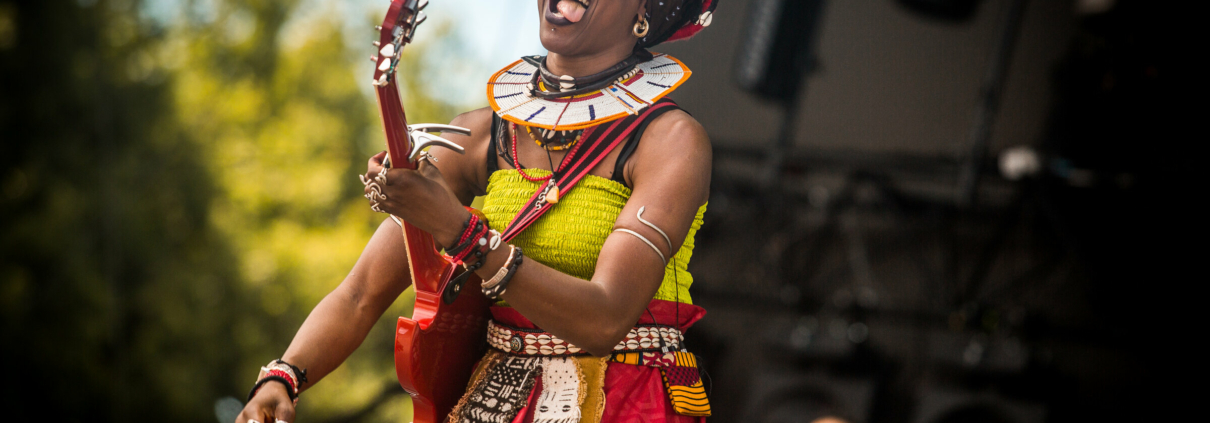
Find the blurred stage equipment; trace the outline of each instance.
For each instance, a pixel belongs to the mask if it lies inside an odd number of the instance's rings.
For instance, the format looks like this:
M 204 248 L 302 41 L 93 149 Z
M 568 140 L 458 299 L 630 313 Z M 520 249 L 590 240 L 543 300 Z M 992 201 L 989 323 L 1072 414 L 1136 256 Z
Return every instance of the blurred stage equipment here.
M 793 146 L 794 121 L 798 111 L 800 86 L 804 76 L 816 67 L 815 47 L 824 8 L 824 0 L 756 0 L 751 4 L 747 29 L 736 62 L 735 77 L 741 87 L 765 99 L 779 103 L 784 108 L 784 117 L 777 140 L 767 152 L 766 174 L 762 179 L 767 188 L 772 187 L 783 165 L 787 151 Z
M 795 122 L 799 109 L 803 78 L 819 66 L 815 51 L 824 12 L 824 0 L 754 0 L 750 7 L 748 24 L 736 62 L 735 77 L 740 87 L 763 99 L 774 101 L 784 109 L 784 118 L 776 140 L 765 153 L 763 184 L 773 194 L 772 188 L 789 157 L 793 156 Z M 1002 92 L 1021 27 L 1027 0 L 1008 0 L 999 32 L 999 36 L 980 89 L 980 97 L 969 133 L 965 152 L 959 153 L 960 160 L 954 202 L 963 207 L 974 204 L 977 189 L 986 158 L 995 118 L 1001 104 Z M 980 0 L 899 0 L 904 6 L 929 17 L 958 22 L 970 19 L 976 11 Z
M 814 45 L 823 10 L 824 0 L 757 0 L 751 3 L 747 31 L 736 62 L 735 77 L 741 87 L 767 99 L 782 102 L 791 102 L 796 99 L 801 78 L 815 66 Z
M 981 98 L 976 110 L 976 116 L 972 126 L 968 145 L 969 149 L 959 174 L 956 203 L 961 206 L 971 206 L 974 202 L 979 180 L 991 135 L 995 117 L 999 109 L 1003 87 L 1007 77 L 1012 55 L 1020 32 L 1027 0 L 1010 0 L 1007 13 L 1000 30 L 1000 37 L 982 86 Z M 954 3 L 957 1 L 927 0 L 904 0 L 905 3 Z

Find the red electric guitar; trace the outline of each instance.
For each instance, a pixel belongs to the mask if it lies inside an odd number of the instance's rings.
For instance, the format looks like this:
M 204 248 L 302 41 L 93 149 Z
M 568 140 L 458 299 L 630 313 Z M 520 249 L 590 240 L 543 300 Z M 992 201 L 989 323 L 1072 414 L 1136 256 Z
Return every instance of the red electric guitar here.
M 485 335 L 490 303 L 479 288 L 481 280 L 472 274 L 463 287 L 450 286 L 443 302 L 443 294 L 458 269 L 440 256 L 431 235 L 403 221 L 406 252 L 416 299 L 412 318 L 400 317 L 397 326 L 395 349 L 395 361 L 398 378 L 402 386 L 413 398 L 415 423 L 442 423 L 465 390 L 474 366 L 486 348 Z M 377 65 L 373 80 L 386 135 L 389 166 L 414 169 L 425 147 L 440 146 L 462 152 L 462 147 L 426 131 L 447 131 L 469 135 L 470 131 L 464 128 L 436 124 L 408 125 L 395 78 L 401 50 L 411 41 L 416 28 L 426 17 L 421 11 L 427 4 L 428 0 L 392 0 L 379 32 L 378 53 L 373 59 Z

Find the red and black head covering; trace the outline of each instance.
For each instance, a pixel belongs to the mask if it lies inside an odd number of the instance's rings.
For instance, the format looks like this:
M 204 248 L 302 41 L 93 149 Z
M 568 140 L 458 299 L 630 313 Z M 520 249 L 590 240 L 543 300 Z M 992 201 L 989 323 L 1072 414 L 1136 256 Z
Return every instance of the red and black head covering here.
M 638 40 L 636 48 L 649 48 L 666 41 L 675 41 L 691 37 L 699 31 L 710 24 L 713 12 L 720 0 L 647 0 L 645 16 L 649 24 L 649 30 L 646 36 Z

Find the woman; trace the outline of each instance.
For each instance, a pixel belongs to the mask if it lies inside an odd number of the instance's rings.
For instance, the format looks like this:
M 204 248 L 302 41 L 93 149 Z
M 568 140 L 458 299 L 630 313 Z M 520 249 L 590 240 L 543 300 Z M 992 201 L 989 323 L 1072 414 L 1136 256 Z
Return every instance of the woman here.
M 451 415 L 451 421 L 489 422 L 702 421 L 709 411 L 691 354 L 682 352 L 680 333 L 705 313 L 689 301 L 690 275 L 685 271 L 708 198 L 711 151 L 706 133 L 691 116 L 663 97 L 688 77 L 688 68 L 669 56 L 649 53 L 644 49 L 665 41 L 686 38 L 708 25 L 717 0 L 540 0 L 541 40 L 549 56 L 524 58 L 495 74 L 487 87 L 492 106 L 460 115 L 450 124 L 471 129 L 472 135 L 443 134 L 466 149 L 463 155 L 435 148 L 417 170 L 394 169 L 383 173 L 384 152 L 371 158 L 363 181 L 372 206 L 429 232 L 451 257 L 484 278 L 484 293 L 497 301 L 489 328 L 489 349 L 475 371 L 469 390 Z M 336 368 L 363 340 L 373 324 L 410 282 L 406 263 L 398 260 L 404 245 L 397 221 L 385 220 L 346 279 L 314 308 L 284 355 L 265 367 L 238 422 L 293 421 L 296 395 Z M 485 196 L 481 218 L 466 208 L 475 196 Z M 518 214 L 529 216 L 531 224 L 518 225 Z

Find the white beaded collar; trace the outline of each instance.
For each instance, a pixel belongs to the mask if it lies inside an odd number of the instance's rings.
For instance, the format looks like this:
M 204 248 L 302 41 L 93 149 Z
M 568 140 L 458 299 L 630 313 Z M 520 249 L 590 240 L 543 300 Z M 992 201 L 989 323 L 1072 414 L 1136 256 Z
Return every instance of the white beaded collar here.
M 542 99 L 531 95 L 529 86 L 538 68 L 520 59 L 491 76 L 487 85 L 487 94 L 490 106 L 503 119 L 521 125 L 561 131 L 582 129 L 637 113 L 674 90 L 690 77 L 691 71 L 680 61 L 668 55 L 656 53 L 653 59 L 636 65 L 634 74 L 596 92 L 566 98 Z

